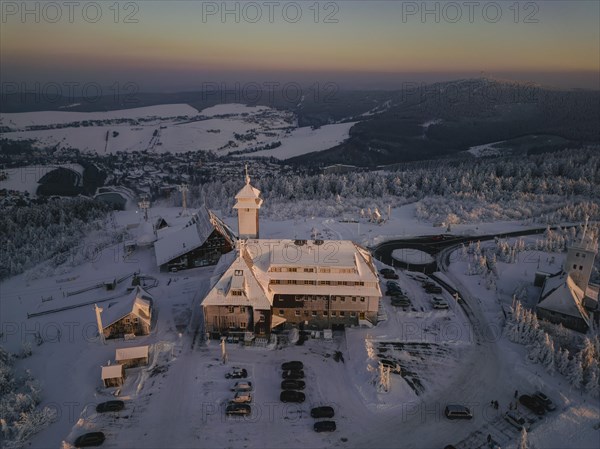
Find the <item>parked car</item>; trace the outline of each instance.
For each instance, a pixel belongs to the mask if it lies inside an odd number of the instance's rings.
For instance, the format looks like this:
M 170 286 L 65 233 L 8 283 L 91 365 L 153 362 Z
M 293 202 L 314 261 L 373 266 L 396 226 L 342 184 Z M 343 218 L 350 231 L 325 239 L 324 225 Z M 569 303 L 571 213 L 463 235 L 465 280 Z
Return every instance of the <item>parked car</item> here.
M 231 390 L 232 391 L 240 392 L 251 391 L 253 390 L 252 382 L 246 381 L 240 381 L 235 383 Z
M 301 380 L 283 380 L 281 383 L 281 389 L 284 390 L 304 390 L 305 388 L 305 382 Z
M 396 288 L 400 289 L 400 285 L 395 281 L 390 280 L 386 282 L 386 287 L 389 288 Z
M 448 303 L 443 299 L 441 298 L 434 297 L 432 301 L 433 307 L 435 309 L 448 309 L 449 307 Z
M 396 280 L 400 278 L 399 277 L 395 272 L 392 273 L 383 275 L 385 279 L 392 279 Z
M 517 411 L 508 411 L 504 416 L 505 420 L 519 430 L 525 427 L 525 430 L 529 430 L 529 422 Z
M 547 411 L 553 411 L 557 408 L 556 407 L 552 400 L 543 393 L 539 391 L 536 391 L 533 396 L 536 399 L 542 404 L 543 404 Z
M 234 403 L 248 403 L 252 402 L 252 396 L 250 392 L 237 392 L 231 402 Z
M 411 305 L 411 301 L 407 297 L 403 296 L 405 297 L 392 297 L 391 302 L 393 306 L 403 307 L 407 307 Z
M 305 394 L 301 392 L 297 391 L 289 390 L 285 390 L 280 393 L 280 401 L 285 403 L 290 402 L 292 402 L 301 403 L 305 401 Z
M 473 416 L 471 411 L 468 407 L 461 405 L 455 404 L 447 405 L 444 412 L 446 417 L 449 419 L 472 419 Z
M 330 406 L 322 406 L 318 407 L 312 408 L 310 413 L 311 417 L 316 418 L 330 418 L 334 417 L 334 409 Z
M 282 378 L 284 379 L 288 379 L 295 380 L 302 379 L 306 376 L 304 376 L 304 371 L 302 370 L 287 370 L 282 373 Z
M 395 274 L 395 270 L 394 270 L 390 268 L 383 268 L 379 271 L 381 275 L 391 274 Z
M 74 442 L 74 447 L 81 447 L 100 446 L 105 440 L 105 436 L 103 432 L 91 432 L 82 435 L 76 438 Z
M 332 432 L 336 430 L 336 425 L 335 421 L 317 421 L 319 422 L 315 422 L 313 427 L 315 432 Z
M 230 403 L 226 408 L 226 414 L 229 415 L 250 415 L 251 413 L 251 406 L 247 404 L 239 403 Z
M 285 371 L 290 370 L 302 370 L 303 368 L 303 363 L 300 361 L 289 361 L 291 362 L 286 362 L 281 365 L 281 369 Z
M 386 290 L 385 294 L 388 296 L 393 297 L 401 296 L 405 296 L 404 292 L 402 290 L 392 289 L 390 290 Z
M 443 292 L 442 288 L 439 286 L 428 286 L 430 287 L 425 287 L 425 291 L 428 293 L 430 293 L 439 294 Z
M 122 410 L 124 407 L 124 402 L 120 400 L 112 400 L 105 402 L 101 403 L 96 406 L 96 412 L 100 413 L 109 412 L 113 412 Z
M 529 409 L 535 413 L 540 416 L 545 414 L 546 410 L 545 406 L 543 404 L 533 397 L 528 395 L 521 395 L 519 398 L 519 402 Z
M 229 378 L 234 379 L 246 378 L 248 376 L 247 371 L 246 369 L 242 368 L 232 368 L 234 369 L 230 372 L 225 374 L 225 377 L 229 379 Z

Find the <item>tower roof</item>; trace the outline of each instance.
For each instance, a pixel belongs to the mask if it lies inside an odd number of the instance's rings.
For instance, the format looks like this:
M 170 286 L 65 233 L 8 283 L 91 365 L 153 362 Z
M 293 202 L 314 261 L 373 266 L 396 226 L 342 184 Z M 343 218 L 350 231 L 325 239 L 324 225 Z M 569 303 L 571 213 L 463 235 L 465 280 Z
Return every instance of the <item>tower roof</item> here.
M 237 203 L 234 207 L 234 209 L 247 208 L 260 208 L 263 201 L 260 195 L 261 192 L 250 184 L 250 178 L 246 167 L 246 173 L 245 180 L 246 182 L 243 188 L 239 191 L 235 197 Z

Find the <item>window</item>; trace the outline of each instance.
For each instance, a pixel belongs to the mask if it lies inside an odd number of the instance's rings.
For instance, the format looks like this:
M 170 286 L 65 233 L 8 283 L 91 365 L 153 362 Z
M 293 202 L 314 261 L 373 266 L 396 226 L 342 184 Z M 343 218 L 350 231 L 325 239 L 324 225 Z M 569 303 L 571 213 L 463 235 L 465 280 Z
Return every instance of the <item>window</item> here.
M 578 251 L 576 254 L 576 257 L 579 257 L 580 255 L 580 254 Z
M 229 306 L 228 309 L 228 313 L 234 313 L 235 311 L 235 307 L 233 306 Z
M 345 302 L 345 297 L 340 297 L 340 301 L 343 302 Z
M 577 266 L 575 263 L 573 266 L 573 269 L 576 269 L 577 267 Z
M 356 317 L 356 312 L 351 312 L 350 316 L 351 314 L 351 317 Z
M 246 323 L 244 322 L 240 322 L 239 328 L 240 327 L 241 329 L 245 329 L 246 327 Z
M 583 268 L 583 266 L 580 265 L 579 268 L 580 272 Z
M 352 302 L 356 302 L 357 300 L 357 298 L 356 297 L 352 297 Z
M 307 310 L 304 311 L 304 316 L 307 317 L 309 316 L 309 311 Z
M 365 297 L 360 297 L 360 301 L 363 302 L 365 302 Z
M 317 312 L 316 311 L 312 311 L 311 313 L 312 317 L 316 317 L 317 316 Z
M 326 310 L 324 311 L 323 312 L 323 316 L 328 316 L 328 312 Z
M 295 316 L 300 316 L 300 310 L 295 310 Z
M 335 302 L 336 301 L 336 297 L 334 296 L 332 296 L 331 299 L 331 301 Z
M 282 309 L 279 310 L 279 315 L 282 316 L 284 315 L 284 310 Z
M 304 272 L 310 272 L 310 273 L 314 272 L 314 269 L 312 268 L 304 268 Z
M 246 307 L 245 306 L 241 306 L 240 308 L 240 312 L 243 313 L 247 312 L 246 311 Z
M 345 311 L 340 311 L 339 313 L 340 317 L 345 317 Z
M 234 273 L 235 276 L 243 276 L 243 270 L 235 270 Z
M 337 316 L 337 312 L 336 311 L 332 311 L 331 314 L 332 317 L 336 317 Z
M 242 296 L 242 291 L 240 290 L 232 290 L 231 294 L 233 295 L 231 296 Z
M 265 316 L 263 315 L 261 315 L 259 319 L 260 322 L 265 322 Z

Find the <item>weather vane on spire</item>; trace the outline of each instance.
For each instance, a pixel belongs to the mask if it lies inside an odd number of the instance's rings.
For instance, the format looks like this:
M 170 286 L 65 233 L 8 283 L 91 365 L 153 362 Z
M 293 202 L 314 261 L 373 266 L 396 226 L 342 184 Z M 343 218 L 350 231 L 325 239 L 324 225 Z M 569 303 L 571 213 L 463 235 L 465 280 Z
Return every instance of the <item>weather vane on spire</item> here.
M 250 184 L 250 178 L 248 174 L 248 167 L 246 163 L 245 165 L 245 176 L 246 184 Z

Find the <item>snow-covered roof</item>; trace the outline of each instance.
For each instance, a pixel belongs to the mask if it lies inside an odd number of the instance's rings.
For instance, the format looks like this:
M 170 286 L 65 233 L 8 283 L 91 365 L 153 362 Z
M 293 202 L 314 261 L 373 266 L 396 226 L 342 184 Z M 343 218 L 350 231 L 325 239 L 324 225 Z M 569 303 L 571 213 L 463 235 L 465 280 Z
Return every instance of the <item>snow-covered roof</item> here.
M 101 313 L 102 324 L 105 329 L 129 314 L 133 313 L 141 319 L 149 324 L 151 319 L 151 312 L 152 296 L 142 288 L 137 286 L 127 298 L 111 304 Z
M 251 306 L 260 309 L 270 308 L 275 294 L 362 296 L 381 296 L 377 274 L 368 251 L 350 241 L 341 241 L 297 242 L 289 240 L 254 239 L 241 242 L 234 260 L 229 259 L 227 269 L 219 263 L 215 271 L 216 280 L 202 304 L 207 305 Z M 349 285 L 331 285 L 326 281 L 348 281 Z M 299 281 L 315 281 L 308 284 L 299 282 L 295 284 L 285 282 L 286 280 Z M 280 279 L 286 283 L 272 283 Z
M 540 301 L 537 306 L 539 308 L 569 316 L 581 318 L 588 322 L 588 316 L 583 307 L 584 292 L 578 287 L 569 275 L 563 273 L 559 275 L 548 278 L 544 284 Z
M 247 176 L 246 183 L 243 188 L 239 191 L 235 197 L 238 202 L 234 205 L 234 209 L 243 209 L 248 208 L 257 209 L 261 207 L 263 201 L 260 197 L 260 191 L 252 186 L 250 183 L 250 179 Z
M 263 310 L 271 309 L 271 302 L 244 257 L 237 257 L 216 283 L 202 302 L 202 306 L 216 305 L 221 306 L 225 305 L 238 306 L 251 306 L 256 309 Z M 242 294 L 233 294 L 238 291 Z
M 127 360 L 141 358 L 147 358 L 149 351 L 149 345 L 140 346 L 125 348 L 120 348 L 116 350 L 115 360 L 118 362 L 122 360 Z
M 102 366 L 101 375 L 101 379 L 103 380 L 123 377 L 123 365 L 118 364 L 114 364 L 116 365 Z
M 159 238 L 154 244 L 157 266 L 163 265 L 174 259 L 202 246 L 216 228 L 232 245 L 233 232 L 213 213 L 202 207 L 190 218 L 182 228 L 165 233 L 159 234 Z

